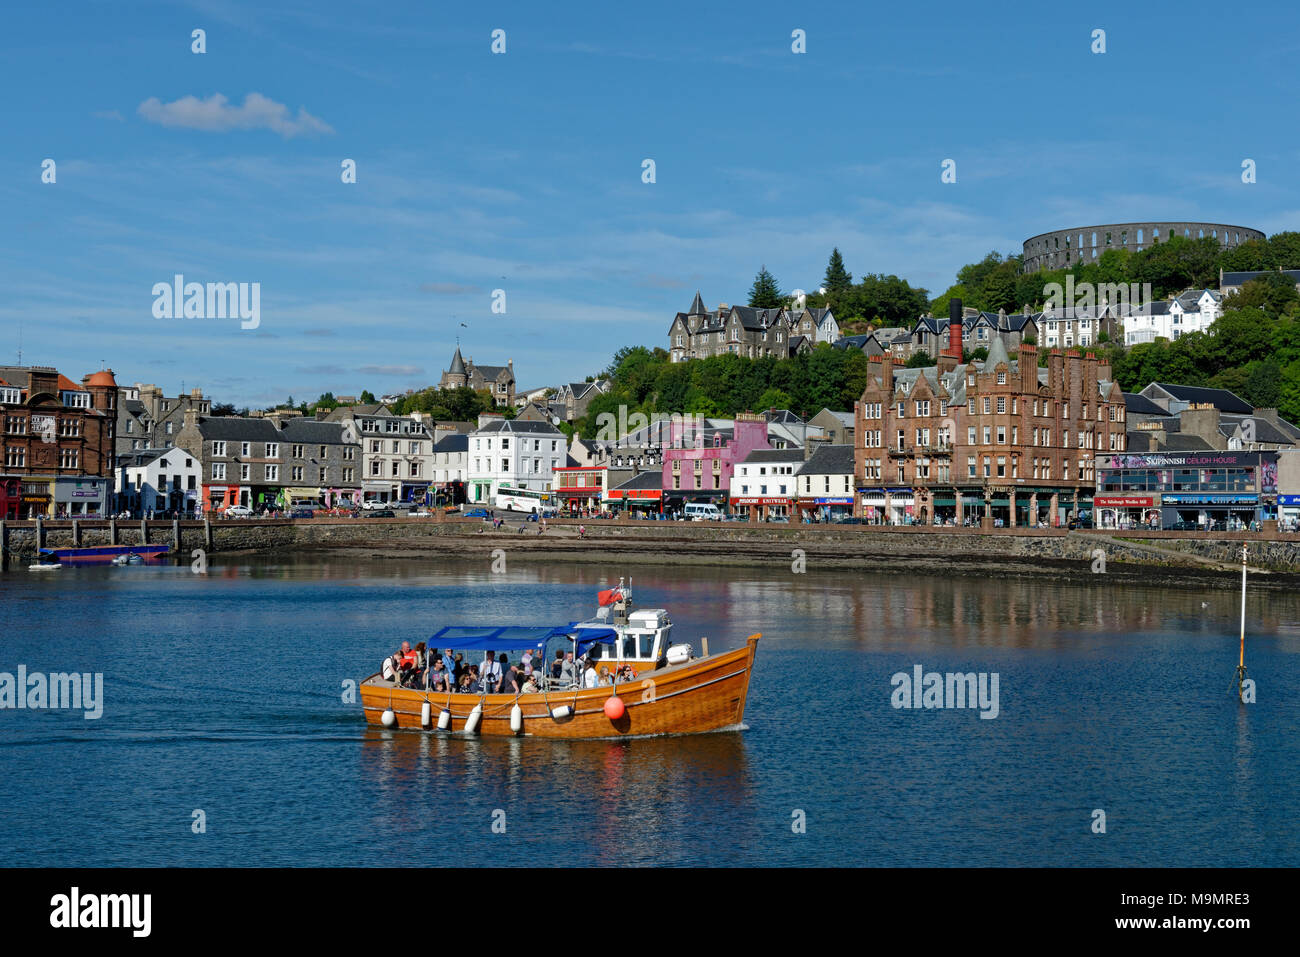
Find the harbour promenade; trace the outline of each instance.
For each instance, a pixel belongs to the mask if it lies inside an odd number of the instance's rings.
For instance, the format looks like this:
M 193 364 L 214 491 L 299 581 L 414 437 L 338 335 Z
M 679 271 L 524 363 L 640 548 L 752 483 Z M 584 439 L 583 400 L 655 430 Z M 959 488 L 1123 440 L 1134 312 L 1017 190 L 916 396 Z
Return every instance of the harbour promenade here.
M 437 516 L 386 518 L 245 519 L 194 521 L 100 521 L 0 522 L 0 543 L 8 569 L 32 560 L 39 549 L 112 545 L 167 544 L 176 563 L 189 563 L 197 549 L 209 554 L 250 552 L 288 555 L 324 548 L 360 549 L 369 554 L 481 558 L 486 562 L 498 548 L 518 560 L 735 566 L 756 564 L 870 570 L 943 570 L 946 574 L 1039 573 L 1149 575 L 1152 569 L 1164 569 L 1163 578 L 1224 578 L 1224 572 L 1239 570 L 1242 544 L 1248 544 L 1251 571 L 1281 580 L 1300 573 L 1300 535 L 1275 531 L 1243 532 L 1073 530 L 1028 528 L 993 529 L 905 526 L 829 525 L 550 519 L 542 535 L 535 523 L 514 521 L 497 531 L 481 520 Z

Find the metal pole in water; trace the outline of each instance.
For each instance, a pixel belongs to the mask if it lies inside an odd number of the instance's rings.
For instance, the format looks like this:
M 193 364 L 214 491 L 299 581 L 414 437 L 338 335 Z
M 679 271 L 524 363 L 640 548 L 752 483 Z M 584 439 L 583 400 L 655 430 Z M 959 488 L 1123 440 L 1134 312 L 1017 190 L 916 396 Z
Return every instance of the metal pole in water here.
M 1242 588 L 1240 626 L 1240 642 L 1239 665 L 1236 671 L 1237 694 L 1240 701 L 1243 696 L 1243 686 L 1246 675 L 1246 669 L 1244 665 L 1244 648 L 1246 601 L 1247 557 L 1248 547 L 1243 544 L 1242 559 Z

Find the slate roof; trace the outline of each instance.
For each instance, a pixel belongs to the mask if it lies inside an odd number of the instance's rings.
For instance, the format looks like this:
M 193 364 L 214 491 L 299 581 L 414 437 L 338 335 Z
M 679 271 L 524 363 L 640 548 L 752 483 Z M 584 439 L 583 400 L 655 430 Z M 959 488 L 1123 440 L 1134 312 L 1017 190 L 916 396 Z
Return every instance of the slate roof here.
M 698 289 L 688 312 L 689 315 L 702 315 L 708 313 L 705 307 Z
M 491 433 L 502 432 L 554 436 L 564 435 L 549 422 L 530 420 L 510 420 L 498 419 L 490 421 L 476 431 L 480 433 Z
M 774 411 L 764 411 L 764 416 L 769 423 L 774 423 L 793 424 L 800 425 L 804 424 L 804 420 L 794 413 L 788 410 L 783 409 L 779 409 Z
M 831 344 L 834 348 L 843 350 L 851 347 L 859 349 L 865 349 L 866 343 L 870 340 L 875 339 L 880 340 L 872 333 L 843 336 Z
M 193 454 L 186 450 L 174 448 L 154 448 L 130 451 L 116 455 L 118 468 L 132 468 L 144 466 L 150 462 L 171 452 L 180 451 L 187 457 L 193 459 Z
M 853 474 L 855 469 L 854 446 L 843 445 L 826 445 L 819 447 L 795 474 Z
M 1209 443 L 1198 436 L 1188 433 L 1172 433 L 1167 435 L 1165 442 L 1160 447 L 1161 451 L 1178 452 L 1207 451 L 1212 449 Z
M 1228 390 L 1188 386 L 1157 382 L 1152 384 L 1163 390 L 1178 400 L 1193 403 L 1211 403 L 1223 413 L 1250 415 L 1254 410 L 1252 406 Z
M 1169 412 L 1148 398 L 1138 393 L 1122 393 L 1127 413 L 1132 414 L 1160 416 L 1170 416 Z
M 621 490 L 662 489 L 663 484 L 661 471 L 657 469 L 642 472 L 614 488 Z
M 1219 430 L 1226 437 L 1231 437 L 1246 419 L 1253 419 L 1255 432 L 1255 443 L 1292 445 L 1295 439 L 1267 420 L 1256 416 L 1234 415 L 1221 415 Z
M 201 417 L 198 421 L 198 427 L 203 440 L 283 442 L 282 434 L 269 419 L 259 418 L 227 417 Z
M 433 453 L 448 453 L 465 452 L 468 448 L 468 434 L 456 432 L 445 436 L 433 445 Z
M 1219 286 L 1238 286 L 1264 275 L 1269 271 L 1238 271 L 1236 272 L 1224 272 Z M 1292 278 L 1295 282 L 1300 283 L 1300 269 L 1281 270 L 1286 275 Z
M 802 450 L 796 449 L 755 449 L 741 462 L 745 464 L 780 463 L 802 462 L 804 458 Z
M 284 441 L 293 443 L 314 444 L 344 444 L 342 423 L 295 417 L 286 421 L 280 433 Z
M 501 366 L 488 366 L 475 364 L 473 368 L 483 376 L 486 380 L 493 381 L 498 380 L 503 373 L 510 373 L 509 367 Z
M 466 374 L 466 368 L 459 347 L 457 347 L 450 367 L 447 371 L 451 374 Z

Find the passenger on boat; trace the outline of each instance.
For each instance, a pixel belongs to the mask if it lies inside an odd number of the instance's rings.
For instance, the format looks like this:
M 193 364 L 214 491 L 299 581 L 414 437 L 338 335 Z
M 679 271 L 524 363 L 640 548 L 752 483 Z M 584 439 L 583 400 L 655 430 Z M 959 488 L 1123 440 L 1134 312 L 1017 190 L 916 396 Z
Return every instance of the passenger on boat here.
M 538 683 L 538 678 L 536 674 L 531 674 L 526 677 L 521 689 L 523 694 L 532 694 L 539 693 L 541 689 Z
M 477 684 L 470 670 L 461 675 L 457 685 L 457 690 L 459 693 L 472 694 L 478 692 Z
M 522 670 L 524 675 L 531 675 L 533 672 L 533 657 L 531 649 L 525 650 L 521 658 L 521 662 Z
M 462 683 L 467 677 L 469 680 L 469 689 L 470 693 L 479 694 L 483 689 L 480 677 L 478 666 L 470 665 L 462 677 Z
M 436 689 L 439 684 L 443 690 L 449 690 L 450 676 L 445 667 L 443 659 L 439 658 L 435 658 L 429 671 L 430 681 L 430 685 Z
M 505 670 L 500 688 L 498 689 L 498 693 L 507 694 L 518 694 L 520 690 L 520 682 L 517 668 L 513 665 L 509 665 Z
M 594 661 L 587 660 L 584 667 L 583 686 L 588 689 L 599 687 L 599 678 Z
M 463 660 L 463 654 L 457 653 L 450 661 L 449 665 L 454 681 L 458 684 L 461 676 L 465 673 L 465 668 Z M 444 655 L 444 661 L 446 662 L 451 653 L 449 652 Z
M 605 665 L 601 665 L 599 669 L 599 684 L 602 686 L 607 686 L 612 684 L 609 668 Z
M 488 650 L 483 661 L 478 666 L 484 693 L 494 693 L 502 678 L 502 670 L 494 655 L 493 650 Z
M 400 650 L 394 657 L 399 684 L 404 684 L 416 667 L 417 663 L 417 654 L 411 647 L 409 641 L 403 641 Z
M 565 661 L 565 653 L 561 649 L 556 651 L 555 658 L 551 666 L 551 678 L 557 682 L 561 679 Z
M 580 671 L 573 658 L 573 652 L 566 652 L 564 656 L 560 677 L 561 683 L 564 687 L 573 687 L 577 685 L 579 680 Z

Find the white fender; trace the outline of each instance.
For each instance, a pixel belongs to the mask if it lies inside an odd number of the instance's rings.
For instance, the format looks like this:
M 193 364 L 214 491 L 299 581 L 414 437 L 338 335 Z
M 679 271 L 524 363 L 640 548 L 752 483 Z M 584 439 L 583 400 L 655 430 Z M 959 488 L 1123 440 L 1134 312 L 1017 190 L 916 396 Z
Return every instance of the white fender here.
M 421 711 L 421 727 L 428 729 L 431 725 L 431 703 L 426 699 L 423 703 Z
M 522 708 L 516 703 L 512 708 L 510 716 L 510 725 L 512 732 L 518 734 L 522 729 L 523 723 Z
M 481 719 L 483 710 L 481 701 L 472 710 L 465 724 L 465 732 L 471 734 L 476 733 Z
M 438 729 L 446 731 L 450 728 L 452 716 L 450 711 L 448 708 L 444 708 L 440 713 L 438 721 Z
M 381 714 L 381 721 L 384 727 L 389 728 L 393 727 L 396 723 L 396 716 L 394 711 L 390 707 Z
M 552 719 L 558 721 L 569 717 L 573 709 L 568 705 L 562 705 L 550 711 Z

